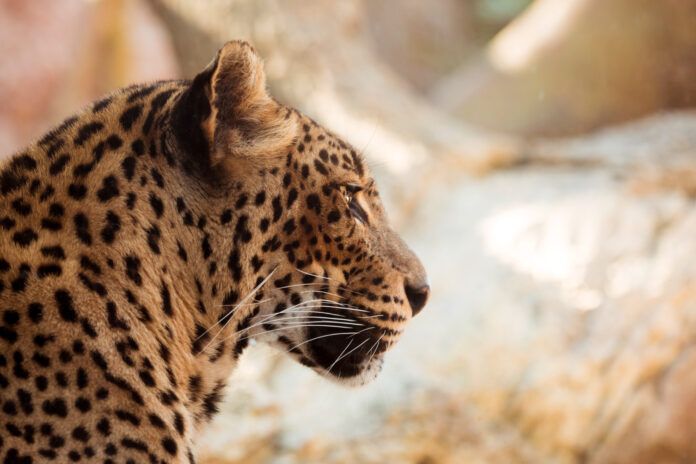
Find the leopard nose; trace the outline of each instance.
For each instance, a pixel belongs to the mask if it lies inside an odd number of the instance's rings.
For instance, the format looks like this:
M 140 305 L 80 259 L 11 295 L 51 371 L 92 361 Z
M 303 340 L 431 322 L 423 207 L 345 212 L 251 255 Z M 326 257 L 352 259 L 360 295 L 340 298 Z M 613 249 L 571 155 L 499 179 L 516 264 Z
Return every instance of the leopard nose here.
M 411 308 L 413 317 L 417 315 L 423 309 L 426 304 L 430 294 L 430 289 L 429 285 L 425 284 L 417 286 L 412 286 L 407 283 L 404 287 L 407 298 Z

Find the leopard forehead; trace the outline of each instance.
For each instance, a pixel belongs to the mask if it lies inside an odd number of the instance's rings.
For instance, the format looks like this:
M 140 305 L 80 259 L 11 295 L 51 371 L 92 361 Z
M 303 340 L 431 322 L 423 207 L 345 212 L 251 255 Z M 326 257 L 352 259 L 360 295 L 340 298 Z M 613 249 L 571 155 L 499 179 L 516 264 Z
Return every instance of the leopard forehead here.
M 352 147 L 309 118 L 266 97 L 248 77 L 233 70 L 257 66 L 255 55 L 247 43 L 233 43 L 222 50 L 215 62 L 192 81 L 167 81 L 125 88 L 94 103 L 0 165 L 0 420 L 9 434 L 0 434 L 0 456 L 7 462 L 80 461 L 193 462 L 192 437 L 215 413 L 229 374 L 252 337 L 267 338 L 301 362 L 325 375 L 335 346 L 309 344 L 295 349 L 319 328 L 287 310 L 323 299 L 322 311 L 343 322 L 350 319 L 376 333 L 373 353 L 357 351 L 344 361 L 343 375 L 394 344 L 414 309 L 407 290 L 409 283 L 424 277 L 420 264 L 389 227 L 374 183 L 362 158 Z M 227 79 L 233 79 L 243 89 L 231 93 Z M 254 117 L 236 117 L 243 111 L 253 112 Z

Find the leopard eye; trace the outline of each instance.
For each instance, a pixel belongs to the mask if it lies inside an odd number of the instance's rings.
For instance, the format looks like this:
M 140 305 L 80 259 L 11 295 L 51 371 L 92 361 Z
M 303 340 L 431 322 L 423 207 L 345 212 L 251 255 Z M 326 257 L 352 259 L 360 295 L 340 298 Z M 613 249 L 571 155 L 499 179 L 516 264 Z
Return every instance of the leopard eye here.
M 355 197 L 357 193 L 363 190 L 361 186 L 354 184 L 348 184 L 343 186 L 343 192 L 344 198 L 349 207 L 349 210 L 354 218 L 363 224 L 367 224 L 367 214 L 356 199 Z
M 362 187 L 358 185 L 354 184 L 347 184 L 343 185 L 341 189 L 344 197 L 347 203 L 350 203 L 358 192 L 362 191 Z

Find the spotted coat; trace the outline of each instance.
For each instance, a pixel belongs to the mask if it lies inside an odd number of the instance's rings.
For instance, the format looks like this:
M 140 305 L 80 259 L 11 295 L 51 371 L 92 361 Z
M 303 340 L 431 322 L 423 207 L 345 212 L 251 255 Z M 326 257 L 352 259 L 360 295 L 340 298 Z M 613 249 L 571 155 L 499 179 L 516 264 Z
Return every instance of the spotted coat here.
M 71 462 L 128 463 L 194 462 L 194 435 L 216 413 L 227 378 L 251 338 L 273 344 L 298 361 L 329 378 L 356 385 L 372 379 L 379 370 L 384 352 L 397 341 L 407 321 L 424 306 L 429 292 L 422 265 L 388 226 L 375 184 L 363 159 L 352 147 L 299 112 L 276 102 L 267 94 L 262 64 L 252 47 L 242 41 L 225 44 L 211 64 L 191 81 L 169 81 L 126 88 L 91 105 L 0 165 L 0 460 L 5 463 Z

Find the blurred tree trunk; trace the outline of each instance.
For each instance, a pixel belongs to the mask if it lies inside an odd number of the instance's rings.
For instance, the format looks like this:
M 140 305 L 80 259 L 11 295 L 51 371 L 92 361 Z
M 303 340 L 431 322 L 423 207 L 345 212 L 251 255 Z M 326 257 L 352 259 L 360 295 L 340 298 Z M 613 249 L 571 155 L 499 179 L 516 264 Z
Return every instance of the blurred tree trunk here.
M 492 41 L 484 58 L 477 66 L 465 65 L 434 88 L 432 94 L 442 107 L 470 122 L 496 130 L 535 136 L 552 136 L 583 133 L 599 127 L 624 121 L 664 109 L 681 108 L 696 105 L 696 0 L 536 0 L 523 14 L 509 25 Z
M 517 150 L 516 142 L 506 137 L 489 134 L 472 128 L 438 110 L 414 91 L 370 49 L 366 36 L 369 32 L 365 24 L 366 8 L 361 0 L 335 2 L 326 0 L 310 2 L 298 0 L 217 0 L 202 2 L 191 0 L 151 0 L 171 31 L 184 74 L 191 77 L 211 59 L 219 45 L 227 40 L 241 38 L 251 41 L 266 61 L 266 70 L 273 93 L 286 103 L 295 106 L 347 138 L 359 149 L 368 152 L 370 158 L 392 173 L 412 172 L 433 156 L 439 160 L 451 155 L 468 170 L 479 171 L 509 161 Z

